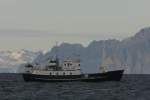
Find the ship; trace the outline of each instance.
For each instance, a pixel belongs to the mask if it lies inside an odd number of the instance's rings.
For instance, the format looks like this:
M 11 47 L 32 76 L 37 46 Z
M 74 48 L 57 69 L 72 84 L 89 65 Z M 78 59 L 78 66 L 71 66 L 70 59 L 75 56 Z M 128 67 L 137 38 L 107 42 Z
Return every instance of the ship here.
M 35 63 L 31 64 L 27 63 L 25 66 L 25 71 L 22 75 L 24 80 L 25 81 L 29 82 L 30 81 L 51 82 L 69 82 L 73 81 L 90 82 L 95 82 L 112 81 L 119 81 L 121 80 L 123 75 L 124 69 L 112 70 L 110 71 L 106 70 L 106 64 L 101 64 L 104 66 L 100 66 L 100 72 L 96 73 L 83 73 L 81 70 L 81 63 L 80 59 L 74 59 L 68 58 L 63 61 L 60 60 L 57 54 L 58 54 L 57 41 L 56 44 L 56 54 L 54 58 L 48 59 L 48 62 L 43 64 Z M 105 51 L 103 47 L 103 57 L 105 57 Z
M 37 67 L 41 65 L 37 64 L 26 64 L 25 66 L 26 70 L 25 73 L 22 74 L 24 81 L 28 82 L 30 81 L 47 82 L 70 82 L 74 81 L 87 82 L 95 82 L 112 81 L 120 81 L 122 78 L 124 70 L 122 69 L 115 70 L 109 71 L 103 70 L 103 71 L 96 73 L 84 73 L 81 71 L 81 67 L 80 60 L 78 59 L 68 59 L 68 58 L 65 60 L 60 64 L 60 62 L 58 58 L 56 57 L 55 59 L 51 59 L 43 68 L 43 64 L 42 67 Z M 104 69 L 104 67 L 100 67 L 102 68 Z

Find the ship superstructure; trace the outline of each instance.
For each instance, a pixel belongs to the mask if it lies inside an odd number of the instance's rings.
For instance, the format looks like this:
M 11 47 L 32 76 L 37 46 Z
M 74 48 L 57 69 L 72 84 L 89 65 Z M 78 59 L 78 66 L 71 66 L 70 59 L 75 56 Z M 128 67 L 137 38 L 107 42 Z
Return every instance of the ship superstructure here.
M 55 76 L 56 74 L 56 76 L 69 75 L 81 75 L 80 60 L 72 60 L 70 59 L 64 60 L 62 64 L 60 64 L 58 59 L 54 60 L 50 60 L 48 64 L 45 66 L 40 66 L 42 67 L 46 67 L 43 69 L 34 69 L 34 65 L 32 70 L 31 72 L 32 74 L 47 75 L 51 75 Z M 32 69 L 28 69 L 30 70 Z M 27 71 L 29 72 L 31 71 Z

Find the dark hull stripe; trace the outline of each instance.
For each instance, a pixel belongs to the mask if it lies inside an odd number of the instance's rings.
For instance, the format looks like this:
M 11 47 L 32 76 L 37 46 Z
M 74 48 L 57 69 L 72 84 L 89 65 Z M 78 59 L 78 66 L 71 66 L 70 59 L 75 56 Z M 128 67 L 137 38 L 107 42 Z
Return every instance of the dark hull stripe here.
M 52 75 L 54 76 L 50 75 L 44 75 L 28 74 L 23 74 L 23 77 L 25 81 L 44 81 L 55 82 L 59 82 L 74 81 L 85 81 L 90 82 L 105 81 L 120 81 L 123 75 L 124 70 L 117 70 L 115 71 L 111 71 L 103 73 L 88 74 L 84 75 L 85 74 L 79 75 L 66 75 L 62 76 L 64 75 L 60 76 L 61 75 L 56 76 Z M 89 75 L 88 76 L 88 77 L 85 76 Z

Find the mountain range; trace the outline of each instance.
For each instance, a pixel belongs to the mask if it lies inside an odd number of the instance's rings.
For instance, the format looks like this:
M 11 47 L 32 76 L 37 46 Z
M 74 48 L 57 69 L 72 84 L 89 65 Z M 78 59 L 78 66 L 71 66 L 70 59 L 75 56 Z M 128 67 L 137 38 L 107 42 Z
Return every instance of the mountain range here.
M 16 52 L 8 51 L 0 51 L 0 73 L 6 73 L 10 72 L 8 73 L 13 73 L 17 72 L 17 71 L 21 64 L 28 63 L 26 62 L 31 62 L 41 53 L 39 52 L 34 52 L 26 50 L 22 50 L 18 51 L 14 51 Z
M 90 73 L 99 72 L 100 68 L 100 66 L 105 66 L 106 70 L 123 69 L 125 69 L 125 73 L 132 74 L 150 74 L 150 28 L 143 28 L 133 36 L 127 38 L 122 40 L 110 39 L 112 40 L 103 40 L 95 41 L 91 42 L 87 47 L 80 45 L 82 44 L 77 44 L 63 43 L 58 46 L 54 46 L 51 50 L 44 54 L 41 52 L 35 52 L 24 50 L 22 50 L 18 52 L 4 51 L 0 51 L 0 66 L 4 66 L 0 68 L 1 72 L 3 71 L 2 68 L 4 68 L 9 72 L 15 72 L 19 71 L 17 70 L 23 67 L 20 65 L 22 65 L 27 62 L 38 63 L 42 65 L 46 63 L 57 54 L 57 55 L 60 59 L 62 61 L 68 58 L 75 59 L 80 59 L 81 61 L 81 68 L 84 73 Z M 15 70 L 10 70 L 10 69 L 14 69 Z
M 85 47 L 80 44 L 76 44 L 62 43 L 61 45 L 53 47 L 50 51 L 43 55 L 41 55 L 34 60 L 34 62 L 43 63 L 47 62 L 48 60 L 49 59 L 55 56 L 56 52 L 57 51 L 58 51 L 57 54 L 61 60 L 62 61 L 67 58 L 80 58 L 81 62 L 81 67 L 83 72 L 88 73 L 98 72 L 100 70 L 100 66 L 105 66 L 106 70 L 111 70 L 118 69 L 122 68 L 125 69 L 125 73 L 134 74 L 150 74 L 150 28 L 143 28 L 133 36 L 125 39 L 121 41 L 113 39 L 114 40 L 106 40 L 94 41 L 90 43 L 87 47 Z

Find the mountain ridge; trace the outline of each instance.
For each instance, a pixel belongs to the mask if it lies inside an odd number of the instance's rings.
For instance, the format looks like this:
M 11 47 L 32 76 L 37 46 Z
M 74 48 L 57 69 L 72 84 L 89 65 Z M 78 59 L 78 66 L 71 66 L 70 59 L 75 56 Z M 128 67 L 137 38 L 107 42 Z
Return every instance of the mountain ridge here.
M 88 46 L 84 46 L 80 44 L 77 43 L 73 44 L 67 43 L 63 43 L 57 46 L 58 47 L 54 46 L 49 52 L 43 54 L 40 50 L 40 52 L 34 52 L 26 50 L 14 51 L 16 52 L 0 50 L 0 72 L 17 72 L 22 69 L 23 69 L 23 65 L 28 62 L 31 63 L 38 63 L 42 65 L 43 65 L 48 62 L 50 58 L 55 57 L 57 50 L 57 54 L 61 61 L 65 60 L 67 58 L 71 58 L 76 59 L 80 58 L 81 62 L 81 68 L 84 73 L 92 73 L 99 72 L 100 68 L 98 67 L 103 66 L 107 66 L 106 70 L 113 70 L 121 68 L 125 69 L 125 73 L 132 74 L 150 74 L 150 27 L 149 27 L 142 29 L 133 36 L 127 38 L 122 40 L 113 39 L 107 40 L 101 40 L 97 41 L 95 40 L 91 42 Z
M 106 69 L 111 70 L 113 70 L 119 68 L 117 67 L 121 67 L 126 70 L 125 71 L 125 72 L 131 74 L 145 74 L 150 73 L 150 67 L 149 69 L 150 61 L 150 28 L 146 28 L 142 29 L 133 36 L 123 40 L 122 41 L 114 39 L 108 40 L 103 40 L 95 41 L 95 40 L 92 42 L 86 47 L 85 47 L 80 44 L 75 44 L 63 43 L 60 45 L 59 45 L 57 49 L 59 50 L 58 54 L 60 59 L 63 60 L 68 57 L 71 58 L 77 57 L 76 56 L 76 55 L 80 55 L 80 58 L 82 62 L 81 65 L 82 69 L 84 72 L 93 73 L 99 71 L 99 67 L 105 64 L 105 65 L 109 67 Z M 54 56 L 55 56 L 56 47 L 54 47 L 42 57 L 41 58 L 43 61 L 44 62 Z

